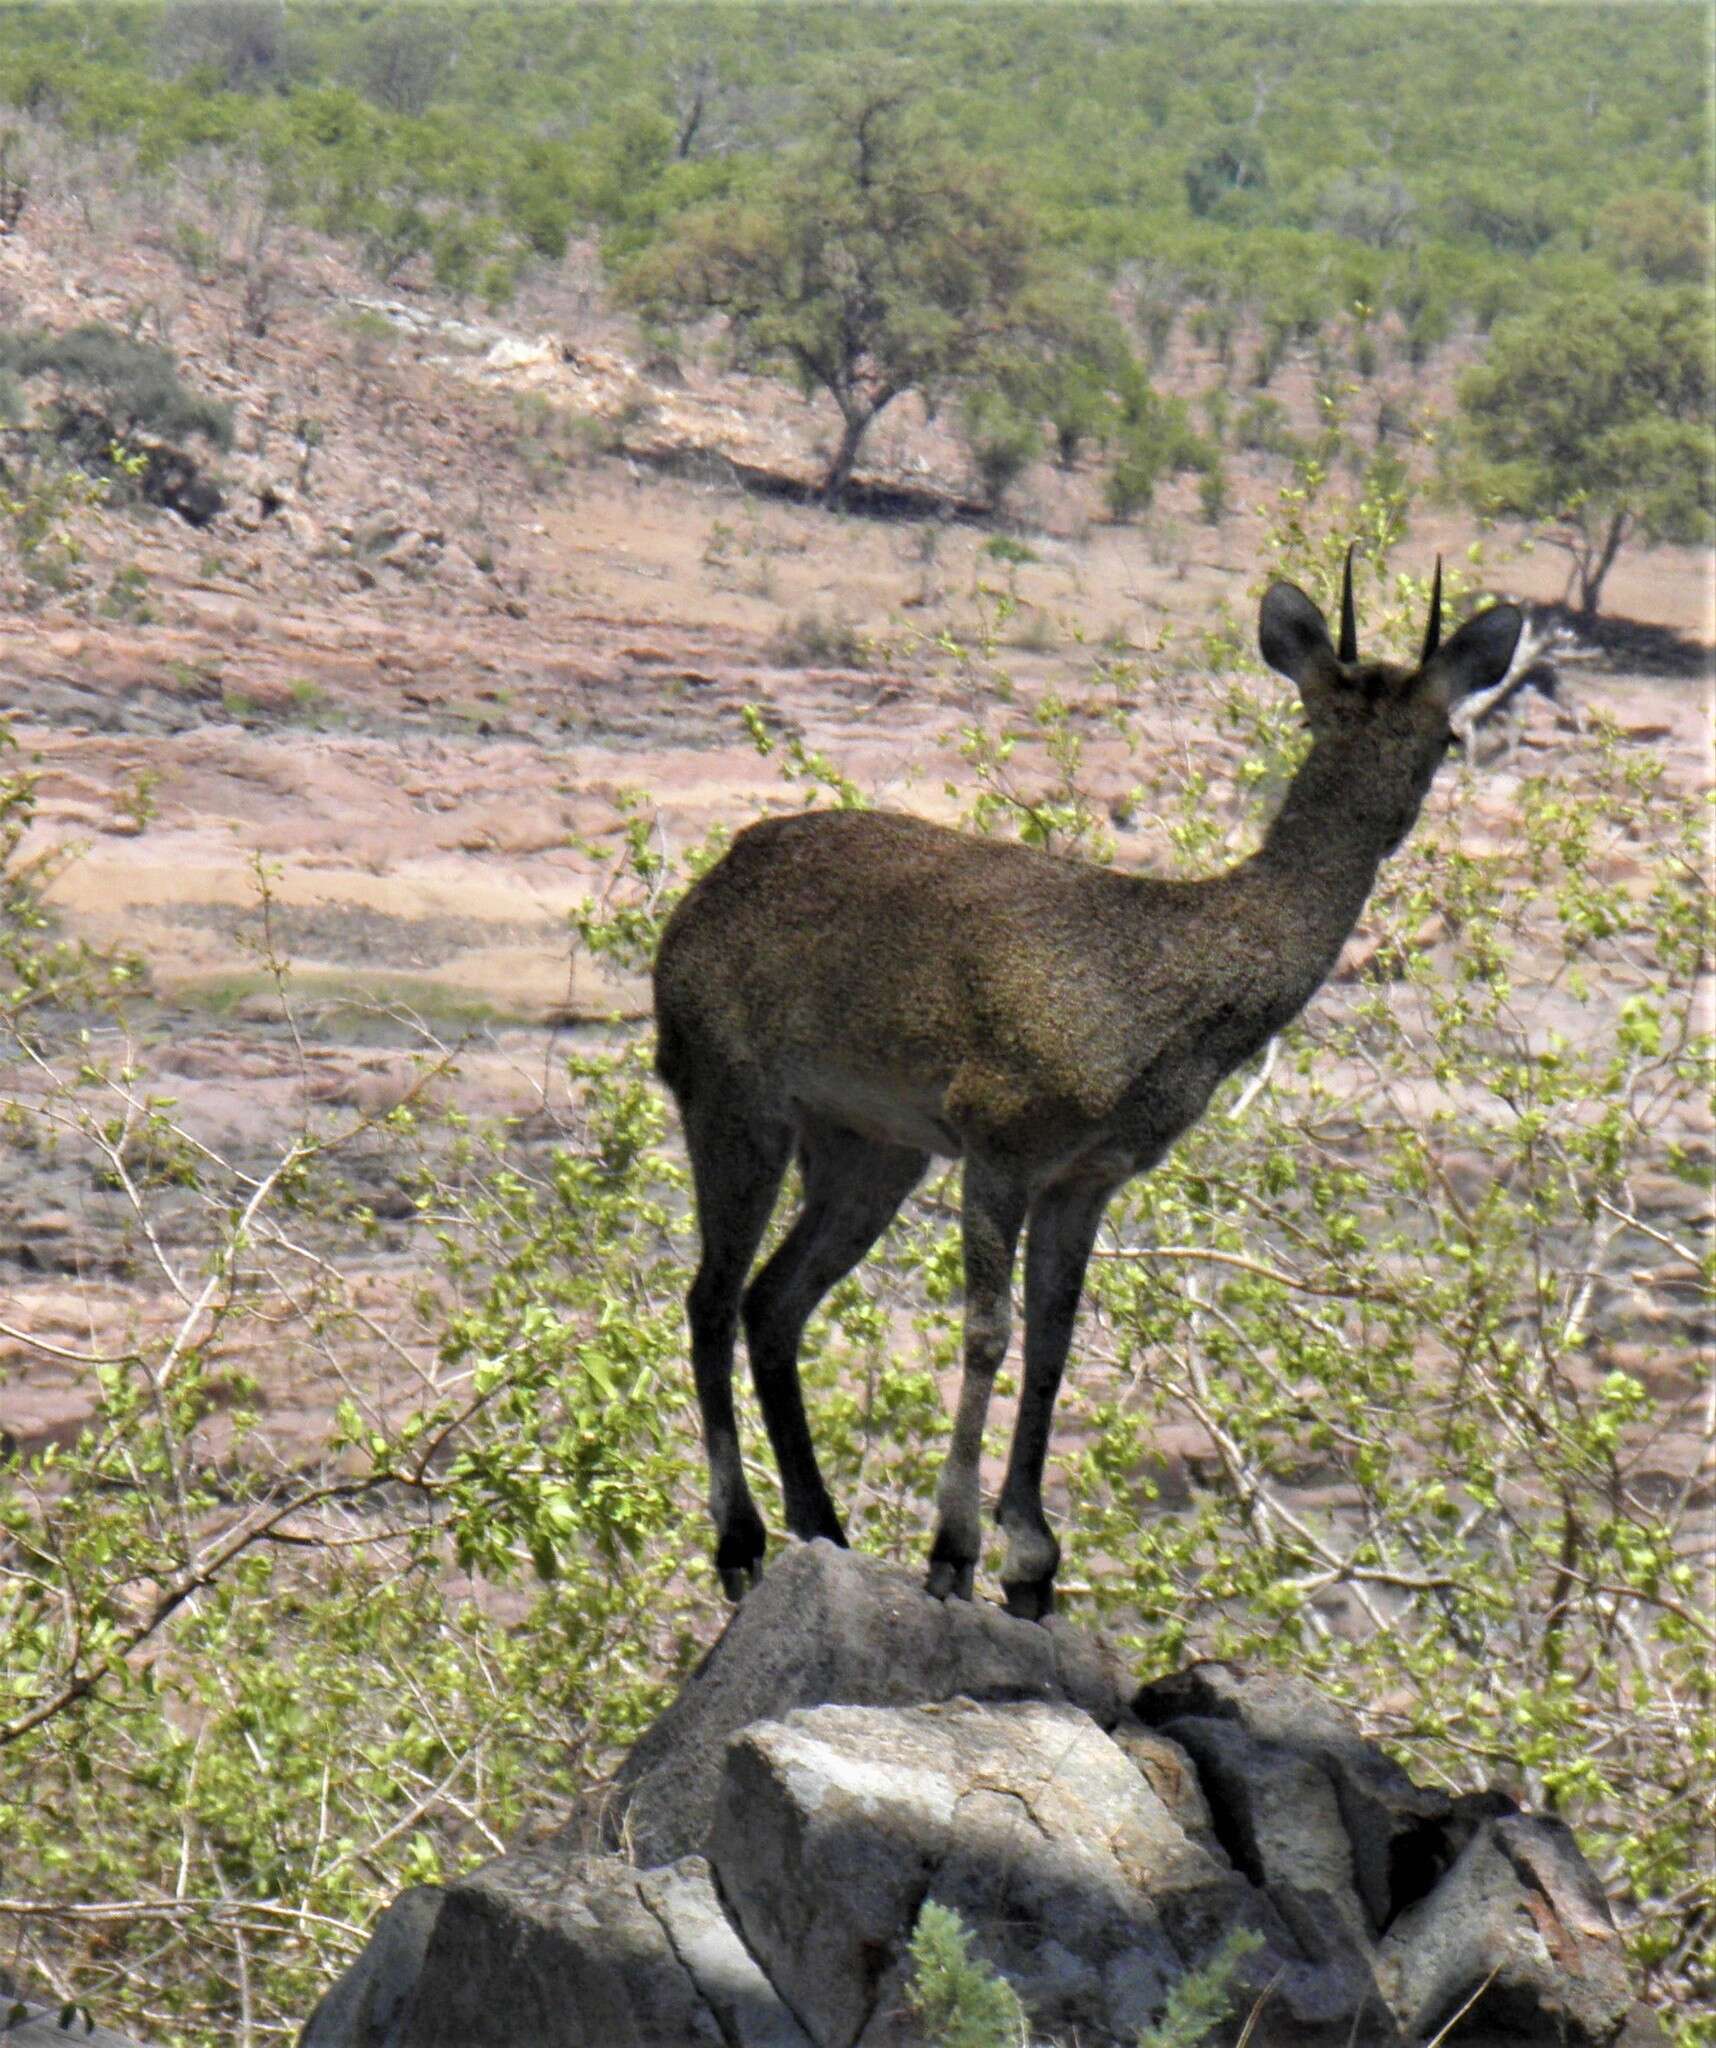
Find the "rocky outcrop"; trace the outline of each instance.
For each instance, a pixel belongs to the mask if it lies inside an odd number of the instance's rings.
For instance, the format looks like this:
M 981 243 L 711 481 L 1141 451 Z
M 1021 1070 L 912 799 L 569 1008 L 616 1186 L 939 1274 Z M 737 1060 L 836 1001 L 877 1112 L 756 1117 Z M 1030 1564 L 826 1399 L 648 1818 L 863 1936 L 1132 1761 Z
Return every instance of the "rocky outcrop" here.
M 904 1573 L 819 1543 L 783 1556 L 618 1775 L 611 1800 L 549 1841 L 501 1858 L 450 1887 L 405 1893 L 304 2029 L 303 2048 L 921 2048 L 906 1997 L 907 1942 L 926 1899 L 952 1907 L 975 1932 L 976 1949 L 1018 1989 L 1039 2042 L 1134 2043 L 1177 1981 L 1239 1927 L 1259 1938 L 1236 1978 L 1231 2040 L 1253 2013 L 1252 2048 L 1409 2048 L 1461 2017 L 1448 2040 L 1476 2048 L 1518 2043 L 1614 2048 L 1631 2016 L 1618 1938 L 1601 1893 L 1566 1829 L 1493 1794 L 1459 1799 L 1415 1784 L 1317 1693 L 1297 1682 L 1208 1664 L 1137 1689 L 1097 1644 L 1061 1622 L 1042 1629 L 981 1606 L 931 1602 Z
M 820 1708 L 754 1727 L 733 1740 L 710 1855 L 729 1908 L 748 1945 L 817 2043 L 905 2046 L 916 2038 L 904 2009 L 901 1952 L 924 1899 L 933 1898 L 982 1931 L 986 1955 L 1012 1982 L 1045 2032 L 1131 2041 L 1156 2015 L 1189 1960 L 1208 1955 L 1231 1927 L 1251 1926 L 1266 1942 L 1242 1983 L 1251 2000 L 1281 1971 L 1273 1999 L 1301 2042 L 1345 2043 L 1355 2022 L 1372 2025 L 1377 2040 L 1396 2038 L 1373 1986 L 1298 1960 L 1292 1938 L 1265 1896 L 1185 1829 L 1125 1750 L 1076 1707 L 1035 1703 L 986 1706 L 964 1700 L 910 1709 Z
M 135 2040 L 98 2024 L 78 2005 L 47 2007 L 17 1998 L 0 1987 L 0 2048 L 74 2048 L 136 2048 L 141 2048 Z
M 646 1867 L 702 1849 L 714 1822 L 729 1738 L 758 1721 L 778 1720 L 793 1710 L 824 1705 L 909 1706 L 952 1699 L 1065 1701 L 1083 1708 L 1102 1728 L 1112 1728 L 1125 1714 L 1135 1680 L 1089 1636 L 1058 1619 L 1044 1626 L 1020 1622 L 987 1603 L 930 1601 L 913 1579 L 860 1554 L 816 1543 L 786 1552 L 742 1605 L 681 1693 L 624 1760 L 602 1817 L 602 1840 Z M 567 1838 L 588 1841 L 583 1823 L 575 1823 Z

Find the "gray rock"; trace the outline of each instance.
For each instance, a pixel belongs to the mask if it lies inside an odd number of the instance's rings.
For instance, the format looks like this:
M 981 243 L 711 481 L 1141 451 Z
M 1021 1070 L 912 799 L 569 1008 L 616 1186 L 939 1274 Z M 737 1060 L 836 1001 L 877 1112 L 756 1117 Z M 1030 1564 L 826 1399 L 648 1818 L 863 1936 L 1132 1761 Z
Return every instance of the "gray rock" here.
M 1275 1994 L 1309 2039 L 1314 2029 L 1361 2028 L 1363 2040 L 1381 2043 L 1396 2038 L 1395 2025 L 1375 1980 L 1371 1927 L 1357 1890 L 1354 1851 L 1332 1780 L 1319 1759 L 1288 1743 L 1262 1740 L 1231 1721 L 1188 1719 L 1170 1722 L 1164 1732 L 1186 1749 L 1195 1764 L 1211 1809 L 1215 1834 L 1237 1869 L 1261 1891 L 1284 1919 L 1303 1962 L 1286 1965 Z
M 729 1924 L 706 1863 L 696 1858 L 646 1875 L 613 1858 L 568 1856 L 545 1846 L 503 1857 L 444 1890 L 425 1887 L 403 1895 L 382 1921 L 366 1952 L 319 2006 L 300 2039 L 300 2048 L 813 2048 Z
M 1630 2013 L 1617 1938 L 1597 1885 L 1567 1832 L 1490 1793 L 1454 1800 L 1414 1784 L 1310 1686 L 1210 1663 L 1131 1692 L 1107 1654 L 1069 1628 L 1016 1623 L 995 1608 L 930 1601 L 907 1575 L 820 1543 L 787 1551 L 620 1773 L 607 1825 L 653 1868 L 584 1851 L 576 1827 L 445 1888 L 406 1893 L 308 2025 L 302 2048 L 926 2048 L 906 2000 L 910 1933 L 926 1898 L 952 1907 L 1024 2000 L 1036 2039 L 1076 2039 L 1087 2048 L 1134 2042 L 1176 1981 L 1239 1926 L 1263 1937 L 1236 1980 L 1233 2032 L 1251 2015 L 1250 2048 L 1374 2048 L 1427 2039 L 1477 1991 L 1484 1994 L 1458 2032 L 1462 2048 L 1611 2048 Z M 1630 2048 L 1649 2032 L 1633 2012 Z
M 1379 1977 L 1403 2023 L 1427 2039 L 1478 1993 L 1467 2023 L 1472 2032 L 1516 2042 L 1555 2043 L 1558 2048 L 1610 2048 L 1634 2014 L 1617 1931 L 1600 1890 L 1566 1826 L 1550 1818 L 1516 1815 L 1481 1822 L 1442 1881 L 1391 1928 L 1380 1946 Z
M 1194 1763 L 1182 1747 L 1160 1734 L 1123 1720 L 1108 1732 L 1187 1836 L 1217 1858 L 1226 1856 L 1214 1832 L 1212 1815 Z
M 1211 1661 L 1145 1686 L 1134 1697 L 1133 1710 L 1146 1724 L 1176 1736 L 1180 1722 L 1227 1723 L 1257 1740 L 1286 1749 L 1323 1773 L 1332 1787 L 1352 1859 L 1352 1880 L 1374 1933 L 1380 1933 L 1405 1906 L 1422 1897 L 1453 1858 L 1470 1828 L 1458 1828 L 1454 1801 L 1437 1789 L 1416 1786 L 1402 1769 L 1362 1735 L 1345 1712 L 1301 1680 L 1279 1673 L 1251 1673 Z M 1232 1854 L 1245 1829 L 1243 1816 L 1214 1815 L 1217 1834 Z
M 442 1887 L 420 1886 L 404 1891 L 380 1917 L 362 1954 L 320 2001 L 300 2036 L 300 2048 L 385 2048 L 417 1983 L 445 1894 Z
M 689 1858 L 640 1878 L 639 1895 L 657 1917 L 679 1959 L 720 2026 L 729 2048 L 813 2048 L 809 2038 L 768 1980 L 730 1922 L 713 1883 L 709 1865 L 701 1858 Z
M 963 1696 L 981 1700 L 1069 1700 L 1106 1728 L 1120 1720 L 1133 1680 L 1096 1640 L 1058 1619 L 1047 1627 L 1016 1620 L 987 1603 L 933 1601 L 911 1573 L 821 1541 L 787 1549 L 749 1595 L 669 1709 L 636 1745 L 618 1772 L 600 1838 L 646 1867 L 703 1850 L 713 1821 L 728 1737 L 754 1722 L 825 1704 L 910 1706 Z M 567 1837 L 588 1846 L 590 1825 L 578 1820 Z
M 416 1990 L 387 2042 L 387 2048 L 613 2048 L 654 2048 L 672 2041 L 688 2048 L 722 2048 L 722 2034 L 658 1918 L 640 1898 L 638 1873 L 613 1858 L 565 1858 L 536 1848 L 500 1859 L 447 1889 L 428 1944 Z
M 1353 1724 L 1341 1708 L 1303 1680 L 1275 1671 L 1253 1672 L 1221 1661 L 1204 1661 L 1141 1686 L 1132 1697 L 1132 1711 L 1148 1726 L 1159 1727 L 1184 1718 L 1231 1721 L 1260 1739 L 1317 1748 L 1359 1740 Z
M 134 2038 L 85 2020 L 80 2007 L 47 2007 L 17 1998 L 8 1991 L 0 1992 L 0 2048 L 141 2048 Z
M 850 2048 L 869 2016 L 880 1978 L 898 1953 L 949 1839 L 957 1798 L 943 1747 L 902 1713 L 870 1714 L 861 1709 L 823 1709 L 821 1717 L 848 1716 L 846 1727 L 806 1727 L 816 1713 L 757 1725 L 733 1740 L 710 1856 L 748 1946 L 822 2048 Z M 844 1735 L 872 1745 L 857 1751 Z
M 752 1951 L 823 2048 L 909 2039 L 898 2018 L 899 1958 L 926 1897 L 952 1907 L 976 1932 L 983 1956 L 1015 1985 L 1037 2027 L 1079 2030 L 1082 2039 L 1131 2039 L 1158 2014 L 1171 1985 L 1235 1926 L 1254 1926 L 1270 1945 L 1247 1963 L 1241 1983 L 1254 1995 L 1285 1969 L 1296 2019 L 1335 2008 L 1331 1992 L 1303 1997 L 1310 1974 L 1270 1904 L 1189 1836 L 1122 1748 L 1076 1708 L 1048 1702 L 985 1706 L 961 1701 L 917 1709 L 821 1708 L 750 1728 L 733 1742 L 711 1849 L 722 1890 Z M 1348 2041 L 1356 2007 L 1341 2008 L 1339 2040 Z
M 1633 2011 L 1616 1933 L 1601 1891 L 1569 1832 L 1558 1822 L 1524 1816 L 1504 1793 L 1486 1792 L 1457 1798 L 1413 1784 L 1402 1769 L 1364 1739 L 1343 1711 L 1300 1680 L 1207 1662 L 1146 1686 L 1134 1697 L 1134 1712 L 1188 1752 L 1197 1766 L 1217 1839 L 1252 1881 L 1264 1885 L 1306 1950 L 1330 1966 L 1367 1967 L 1402 2027 L 1417 2039 L 1432 2036 L 1496 1973 L 1490 1990 L 1472 2006 L 1459 2038 L 1477 2044 L 1550 2041 L 1573 2048 L 1614 2042 Z M 1342 1904 L 1342 1854 L 1352 1859 L 1345 1895 L 1364 1917 Z M 1315 1789 L 1320 1774 L 1335 1802 Z

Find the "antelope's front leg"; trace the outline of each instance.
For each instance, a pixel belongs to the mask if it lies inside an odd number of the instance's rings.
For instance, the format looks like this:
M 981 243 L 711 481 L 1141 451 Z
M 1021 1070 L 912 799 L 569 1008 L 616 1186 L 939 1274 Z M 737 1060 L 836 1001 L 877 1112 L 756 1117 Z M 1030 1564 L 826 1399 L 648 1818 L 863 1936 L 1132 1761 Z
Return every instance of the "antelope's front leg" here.
M 1056 1188 L 1039 1199 L 1031 1214 L 1026 1256 L 1024 1373 L 1017 1422 L 997 1517 L 1007 1542 L 1002 1586 L 1010 1614 L 1039 1621 L 1051 1613 L 1061 1548 L 1043 1513 L 1041 1490 L 1052 1420 L 1091 1249 L 1112 1188 L 1106 1184 Z
M 996 1374 L 1006 1352 L 1011 1330 L 1011 1280 L 1018 1239 L 1025 1212 L 1025 1198 L 1014 1183 L 968 1155 L 964 1174 L 963 1227 L 965 1293 L 963 1374 L 953 1433 L 938 1488 L 938 1523 L 931 1550 L 926 1589 L 935 1598 L 971 1598 L 982 1537 L 979 1481 L 984 1424 Z

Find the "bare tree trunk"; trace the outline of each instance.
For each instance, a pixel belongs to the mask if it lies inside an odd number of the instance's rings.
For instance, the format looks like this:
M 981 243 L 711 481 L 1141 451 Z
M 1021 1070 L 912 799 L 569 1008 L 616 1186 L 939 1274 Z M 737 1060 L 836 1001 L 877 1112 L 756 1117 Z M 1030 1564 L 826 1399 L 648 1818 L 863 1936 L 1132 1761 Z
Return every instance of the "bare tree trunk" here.
M 837 509 L 843 502 L 863 437 L 875 417 L 875 411 L 844 410 L 844 425 L 840 441 L 822 483 L 819 494 L 821 504 L 830 509 Z
M 1578 566 L 1580 590 L 1580 617 L 1588 621 L 1597 615 L 1602 585 L 1618 554 L 1630 526 L 1630 516 L 1623 507 L 1614 513 L 1594 560 L 1589 556 L 1580 559 Z

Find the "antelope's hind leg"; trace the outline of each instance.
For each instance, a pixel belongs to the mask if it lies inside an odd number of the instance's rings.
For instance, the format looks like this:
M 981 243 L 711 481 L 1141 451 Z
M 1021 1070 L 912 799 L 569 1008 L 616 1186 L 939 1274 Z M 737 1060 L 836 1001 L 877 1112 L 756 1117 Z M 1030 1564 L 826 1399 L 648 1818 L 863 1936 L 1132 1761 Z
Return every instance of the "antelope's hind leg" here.
M 800 1128 L 800 1159 L 804 1184 L 804 1205 L 791 1230 L 744 1295 L 743 1314 L 754 1382 L 781 1476 L 788 1528 L 803 1541 L 823 1537 L 844 1546 L 847 1538 L 822 1478 L 807 1421 L 798 1369 L 799 1348 L 806 1323 L 829 1290 L 857 1266 L 884 1231 L 928 1164 L 928 1154 L 867 1139 L 827 1120 L 807 1117 Z
M 965 1278 L 964 1365 L 953 1433 L 938 1488 L 938 1518 L 925 1588 L 935 1599 L 972 1598 L 981 1545 L 980 1471 L 984 1425 L 995 1377 L 1006 1351 L 1011 1331 L 1011 1285 L 1018 1238 L 1026 1210 L 1026 1196 L 1010 1177 L 968 1152 L 965 1161 L 962 1215 Z
M 687 1299 L 692 1364 L 710 1477 L 710 1509 L 716 1532 L 715 1565 L 727 1598 L 737 1601 L 760 1577 L 767 1535 L 744 1475 L 731 1386 L 741 1295 L 784 1176 L 793 1137 L 789 1126 L 742 1114 L 724 1103 L 716 1107 L 680 1100 L 694 1182 L 703 1254 Z

